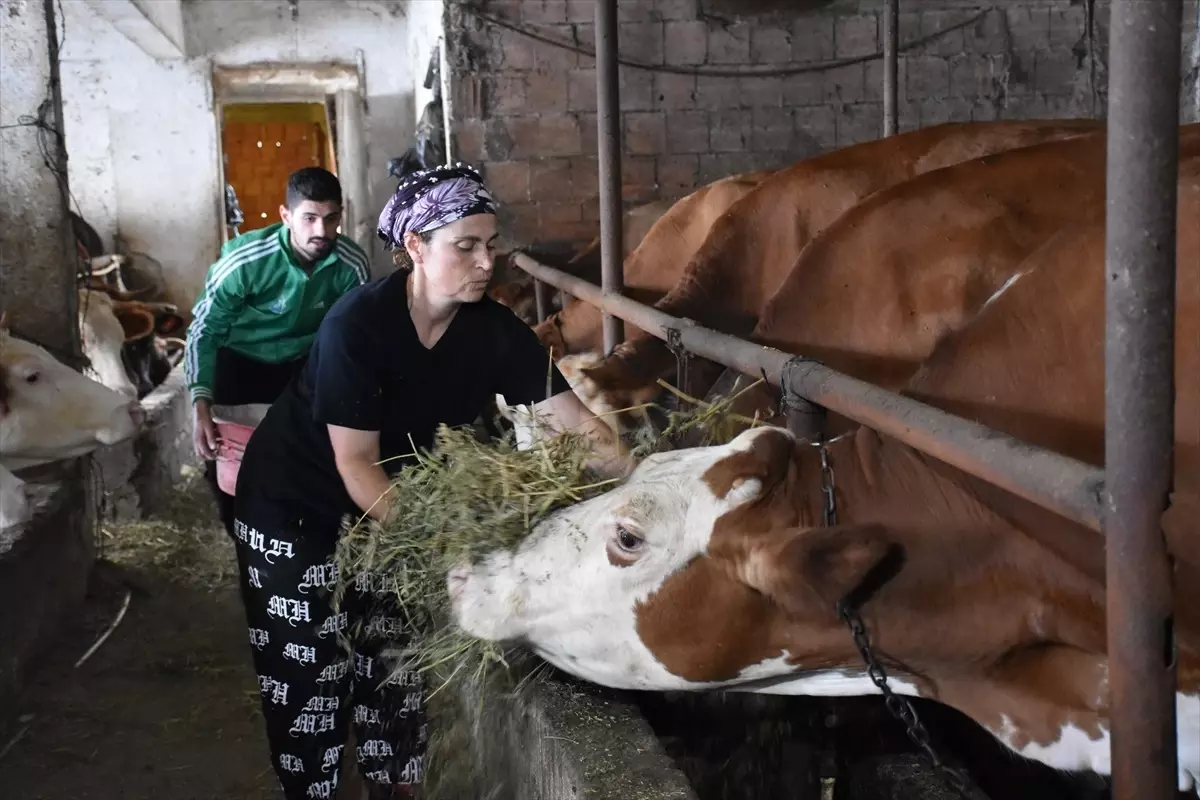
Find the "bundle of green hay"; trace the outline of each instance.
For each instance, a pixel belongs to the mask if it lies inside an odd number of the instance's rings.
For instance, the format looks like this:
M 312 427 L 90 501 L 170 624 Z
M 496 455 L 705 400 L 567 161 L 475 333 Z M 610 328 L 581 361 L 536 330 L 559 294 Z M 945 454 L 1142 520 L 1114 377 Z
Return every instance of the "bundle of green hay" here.
M 368 578 L 372 591 L 406 620 L 412 637 L 392 650 L 393 668 L 422 672 L 428 686 L 431 676 L 444 683 L 466 667 L 477 671 L 504 660 L 498 647 L 466 637 L 450 622 L 446 575 L 453 566 L 476 562 L 490 553 L 514 549 L 539 521 L 554 510 L 598 494 L 607 485 L 590 474 L 585 463 L 595 455 L 584 435 L 568 432 L 526 451 L 517 451 L 512 434 L 497 442 L 480 442 L 473 430 L 441 427 L 437 433 L 433 453 L 419 452 L 409 456 L 415 462 L 399 472 L 388 489 L 393 512 L 384 525 L 368 519 L 351 526 L 341 537 L 335 556 L 340 577 L 333 598 L 336 608 L 362 575 Z

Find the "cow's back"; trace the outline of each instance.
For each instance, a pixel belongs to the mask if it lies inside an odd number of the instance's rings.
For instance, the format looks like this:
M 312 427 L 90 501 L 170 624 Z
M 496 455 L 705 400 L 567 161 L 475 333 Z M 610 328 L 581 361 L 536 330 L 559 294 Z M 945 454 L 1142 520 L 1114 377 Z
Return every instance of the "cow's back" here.
M 1104 466 L 1105 378 L 1105 219 L 1101 212 L 1063 229 L 1026 259 L 1005 291 L 956 333 L 945 338 L 908 382 L 906 394 L 1044 447 L 1097 466 Z M 1200 224 L 1200 155 L 1193 150 L 1191 157 L 1181 160 L 1178 210 L 1175 363 L 1176 414 L 1175 422 L 1177 474 L 1200 478 Z
M 1106 225 L 1102 214 L 1063 229 L 1021 265 L 1020 277 L 962 330 L 945 338 L 909 382 L 904 394 L 1039 446 L 1099 467 L 1105 465 Z M 1200 224 L 1200 155 L 1181 161 L 1178 214 L 1175 332 L 1174 493 L 1175 512 L 1164 516 L 1163 529 L 1177 561 L 1177 587 L 1191 588 L 1192 597 L 1176 605 L 1194 638 L 1200 636 L 1200 521 L 1189 510 L 1200 510 Z M 1028 530 L 1049 532 L 1047 543 L 1083 569 L 1100 576 L 1105 560 L 1099 535 L 963 475 L 983 499 Z
M 1090 119 L 980 123 L 948 123 L 897 136 L 843 148 L 798 163 L 776 174 L 734 205 L 713 226 L 707 240 L 690 263 L 676 291 L 666 297 L 658 307 L 669 313 L 701 320 L 708 315 L 689 303 L 690 293 L 699 290 L 708 302 L 719 303 L 718 315 L 731 319 L 754 320 L 785 278 L 803 247 L 842 215 L 871 194 L 933 170 L 1015 148 L 1092 133 L 1100 129 L 1100 124 Z
M 873 195 L 841 218 L 805 249 L 782 287 L 768 303 L 754 335 L 755 340 L 780 349 L 813 357 L 836 369 L 889 389 L 900 390 L 942 337 L 964 325 L 1020 271 L 1026 258 L 1064 226 L 1104 213 L 1106 137 L 1097 134 L 1077 141 L 1050 142 L 997 154 L 934 171 Z M 1183 155 L 1200 153 L 1200 125 L 1183 128 Z

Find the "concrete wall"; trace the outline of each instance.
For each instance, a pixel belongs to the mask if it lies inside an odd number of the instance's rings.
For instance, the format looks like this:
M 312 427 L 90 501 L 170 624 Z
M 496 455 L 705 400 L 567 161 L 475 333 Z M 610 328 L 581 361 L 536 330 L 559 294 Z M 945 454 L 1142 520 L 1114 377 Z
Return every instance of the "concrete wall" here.
M 877 59 L 819 71 L 761 77 L 720 77 L 620 67 L 624 144 L 623 195 L 627 204 L 680 196 L 728 174 L 780 166 L 821 151 L 879 137 L 882 124 L 882 61 Z M 457 0 L 452 3 L 450 54 L 454 84 L 453 125 L 459 157 L 485 164 L 491 186 L 505 204 L 505 231 L 519 240 L 590 239 L 598 230 L 594 57 L 536 41 L 471 14 Z M 1071 0 L 1021 0 L 981 14 L 977 3 L 958 0 L 903 2 L 900 22 L 900 44 L 948 30 L 933 42 L 903 51 L 899 63 L 901 131 L 952 120 L 1099 116 L 1105 113 L 1108 4 L 1098 3 L 1091 48 L 1086 34 L 1085 5 Z M 790 69 L 832 60 L 868 56 L 881 50 L 881 0 L 838 0 L 816 13 L 721 17 L 717 8 L 754 6 L 715 0 L 622 0 L 618 7 L 620 57 L 630 61 L 699 71 Z M 500 20 L 588 51 L 594 48 L 594 4 L 585 0 L 489 0 L 476 4 Z M 1185 9 L 1187 54 L 1196 38 L 1196 2 Z M 1193 76 L 1185 107 L 1190 116 L 1196 102 Z
M 162 263 L 170 300 L 189 310 L 221 243 L 222 197 L 218 174 L 218 139 L 211 85 L 211 66 L 239 66 L 261 62 L 321 62 L 362 63 L 365 73 L 368 206 L 373 211 L 382 207 L 395 186 L 385 173 L 386 162 L 412 145 L 417 108 L 413 87 L 422 80 L 430 46 L 440 33 L 441 0 L 300 0 L 295 21 L 286 0 L 187 0 L 180 6 L 188 59 L 153 60 L 98 16 L 85 0 L 63 0 L 68 30 L 63 49 L 63 88 L 70 181 L 84 215 L 111 247 L 118 235 L 126 249 L 145 252 Z M 157 21 L 172 30 L 171 20 Z
M 95 451 L 93 463 L 97 480 L 98 512 L 103 519 L 122 520 L 136 520 L 162 507 L 166 498 L 180 478 L 184 466 L 203 467 L 193 450 L 191 431 L 191 407 L 181 364 L 168 375 L 167 379 L 141 401 L 145 420 L 138 435 L 131 440 Z
M 74 250 L 66 203 L 65 156 L 51 132 L 61 127 L 61 106 L 57 91 L 58 64 L 54 57 L 58 39 L 53 6 L 44 0 L 8 0 L 0 12 L 0 222 L 0 311 L 8 311 L 11 326 L 44 346 L 63 352 L 78 352 L 78 337 L 68 309 L 74 309 Z
M 0 663 L 0 720 L 6 719 L 14 706 L 14 700 L 39 656 L 53 640 L 62 624 L 76 612 L 86 595 L 87 580 L 95 555 L 95 545 L 88 513 L 88 497 L 82 475 L 82 464 L 76 462 L 60 476 L 62 481 L 39 487 L 38 510 L 28 528 L 30 534 L 15 541 L 0 541 L 0 642 L 4 646 Z

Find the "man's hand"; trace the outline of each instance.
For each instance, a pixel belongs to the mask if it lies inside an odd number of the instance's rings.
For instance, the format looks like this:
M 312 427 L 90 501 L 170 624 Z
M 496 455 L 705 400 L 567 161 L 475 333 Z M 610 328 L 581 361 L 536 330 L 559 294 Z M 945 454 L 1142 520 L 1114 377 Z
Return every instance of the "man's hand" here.
M 207 461 L 216 459 L 219 442 L 215 425 L 212 418 L 209 401 L 201 399 L 196 401 L 194 408 L 193 441 L 196 454 L 202 459 Z

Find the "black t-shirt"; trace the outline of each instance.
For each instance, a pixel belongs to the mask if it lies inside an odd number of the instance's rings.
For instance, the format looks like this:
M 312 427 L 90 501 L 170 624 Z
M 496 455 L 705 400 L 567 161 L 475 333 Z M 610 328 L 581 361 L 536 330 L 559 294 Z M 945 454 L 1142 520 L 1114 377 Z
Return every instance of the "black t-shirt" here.
M 420 341 L 408 311 L 406 273 L 398 271 L 348 292 L 334 304 L 320 326 L 304 369 L 275 402 L 249 440 L 239 473 L 238 500 L 248 493 L 254 506 L 265 500 L 285 518 L 280 523 L 336 525 L 344 514 L 360 514 L 338 473 L 326 424 L 380 432 L 380 455 L 386 472 L 393 475 L 413 460 L 402 458 L 416 448 L 431 449 L 437 425 L 462 426 L 474 422 L 498 392 L 510 403 L 536 403 L 570 388 L 531 329 L 507 308 L 485 296 L 481 301 L 462 305 L 437 343 L 429 350 Z

